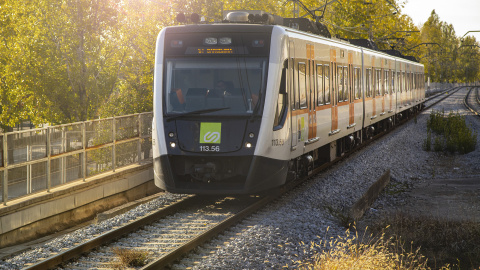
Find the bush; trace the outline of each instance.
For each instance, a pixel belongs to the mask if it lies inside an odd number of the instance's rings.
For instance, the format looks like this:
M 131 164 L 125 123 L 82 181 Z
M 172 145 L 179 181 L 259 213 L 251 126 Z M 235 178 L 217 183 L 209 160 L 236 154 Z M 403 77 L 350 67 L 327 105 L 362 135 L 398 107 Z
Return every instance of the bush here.
M 440 137 L 436 137 L 434 143 L 434 151 L 439 152 L 439 151 L 443 151 L 443 145 L 442 141 Z
M 430 150 L 429 143 L 431 143 L 431 132 L 434 132 L 437 136 L 434 142 L 434 151 L 441 151 L 453 153 L 457 152 L 461 154 L 465 154 L 475 150 L 477 142 L 477 133 L 472 131 L 467 125 L 465 120 L 465 116 L 460 115 L 457 111 L 457 113 L 450 112 L 446 117 L 444 111 L 432 111 L 428 120 L 427 121 L 427 138 L 424 144 L 424 149 L 428 151 Z M 439 136 L 444 137 L 443 141 Z
M 426 151 L 430 151 L 431 149 L 431 132 L 429 129 L 427 132 L 427 137 L 424 142 L 423 147 L 424 150 Z

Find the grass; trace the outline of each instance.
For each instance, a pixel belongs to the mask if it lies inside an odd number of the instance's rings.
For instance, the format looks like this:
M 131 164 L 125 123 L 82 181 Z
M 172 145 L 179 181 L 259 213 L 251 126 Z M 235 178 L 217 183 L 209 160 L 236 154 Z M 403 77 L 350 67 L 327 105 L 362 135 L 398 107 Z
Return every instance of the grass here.
M 147 251 L 143 251 L 133 250 L 121 248 L 113 248 L 112 251 L 117 255 L 118 259 L 118 261 L 112 263 L 112 267 L 115 269 L 124 269 L 130 267 L 140 267 L 146 265 L 148 258 L 148 253 Z
M 308 270 L 355 269 L 428 269 L 425 257 L 419 253 L 419 249 L 406 251 L 401 243 L 393 238 L 386 238 L 385 234 L 375 238 L 370 235 L 366 237 L 365 236 L 359 237 L 358 233 L 352 235 L 348 229 L 345 237 L 339 237 L 315 245 L 324 250 L 315 256 L 312 261 L 300 265 L 299 269 Z M 371 239 L 366 241 L 366 238 Z
M 434 151 L 440 151 L 452 153 L 466 154 L 475 150 L 477 142 L 477 132 L 468 127 L 465 120 L 465 116 L 460 115 L 457 111 L 457 113 L 450 112 L 447 116 L 444 111 L 435 111 L 433 110 L 427 122 L 427 137 L 424 142 L 423 145 L 424 150 L 429 151 L 431 150 L 432 136 L 432 132 L 436 135 L 433 147 Z
M 427 267 L 434 269 L 438 269 L 440 265 L 451 265 L 457 269 L 479 269 L 480 263 L 480 229 L 480 223 L 471 221 L 456 221 L 446 220 L 430 217 L 416 217 L 402 213 L 397 214 L 386 217 L 373 227 L 373 231 L 380 232 L 384 232 L 386 237 L 394 237 L 400 239 L 405 243 L 411 243 L 412 248 L 420 250 L 421 254 L 427 259 Z M 382 229 L 388 226 L 387 230 Z
M 337 238 L 312 244 L 311 250 L 323 250 L 313 257 L 310 261 L 299 264 L 299 268 L 305 270 L 348 269 L 453 269 L 480 269 L 480 223 L 469 221 L 452 221 L 429 217 L 415 217 L 401 213 L 397 213 L 385 217 L 370 228 L 371 234 L 360 237 L 354 226 L 346 231 L 346 236 L 337 236 Z M 381 235 L 376 237 L 371 236 L 374 234 Z

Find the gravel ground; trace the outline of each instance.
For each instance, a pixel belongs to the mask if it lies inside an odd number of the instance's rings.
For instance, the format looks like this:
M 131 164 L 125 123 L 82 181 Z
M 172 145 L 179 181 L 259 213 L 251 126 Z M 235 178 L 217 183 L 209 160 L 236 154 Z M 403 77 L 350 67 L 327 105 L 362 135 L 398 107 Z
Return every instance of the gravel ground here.
M 126 223 L 139 217 L 147 214 L 174 202 L 185 196 L 184 195 L 165 193 L 167 194 L 149 202 L 141 205 L 126 213 L 112 218 L 96 224 L 92 224 L 74 232 L 55 239 L 43 245 L 31 250 L 22 253 L 12 258 L 0 262 L 0 269 L 19 269 L 23 268 L 25 264 L 34 263 L 40 258 L 45 258 L 49 256 L 53 253 L 61 252 L 65 248 L 73 248 L 77 243 L 81 243 L 90 239 L 96 235 L 114 228 Z
M 225 245 L 221 235 L 217 241 L 222 246 L 194 267 L 194 269 L 277 269 L 284 266 L 295 267 L 298 261 L 308 260 L 318 247 L 312 247 L 311 243 L 319 243 L 321 239 L 329 239 L 345 233 L 345 229 L 341 224 L 342 218 L 350 208 L 362 195 L 386 170 L 390 169 L 392 180 L 397 186 L 410 187 L 433 178 L 467 177 L 480 176 L 480 152 L 477 145 L 477 150 L 466 155 L 450 157 L 438 153 L 422 151 L 422 145 L 426 135 L 426 123 L 430 110 L 418 115 L 416 123 L 412 121 L 396 129 L 388 135 L 344 161 L 327 170 L 316 177 L 230 230 L 226 235 L 236 235 Z M 8 260 L 0 262 L 0 269 L 19 269 L 25 264 L 69 246 L 101 231 L 108 229 L 132 219 L 146 211 L 150 211 L 178 199 L 179 195 L 168 194 L 122 215 L 95 225 L 91 225 L 74 233 L 62 237 L 34 250 L 26 252 Z M 437 110 L 456 111 L 467 115 L 467 120 L 475 130 L 480 131 L 480 121 L 467 113 L 459 102 L 466 93 L 467 89 L 462 89 L 446 100 L 433 108 Z M 365 215 L 368 219 L 382 214 L 384 209 L 404 205 L 409 198 L 403 192 L 394 196 L 382 196 Z M 452 170 L 445 166 L 439 167 L 445 160 L 454 162 L 456 170 Z M 198 253 L 204 257 L 208 254 Z

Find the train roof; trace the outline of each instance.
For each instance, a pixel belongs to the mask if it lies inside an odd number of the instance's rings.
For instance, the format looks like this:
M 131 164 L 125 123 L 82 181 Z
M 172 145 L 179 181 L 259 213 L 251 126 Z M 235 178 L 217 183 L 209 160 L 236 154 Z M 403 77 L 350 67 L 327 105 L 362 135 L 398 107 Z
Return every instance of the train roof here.
M 198 33 L 207 32 L 232 32 L 255 33 L 271 33 L 275 25 L 290 32 L 294 32 L 327 41 L 349 45 L 355 47 L 360 47 L 372 52 L 389 55 L 396 58 L 399 58 L 419 64 L 415 57 L 411 56 L 406 56 L 396 50 L 379 50 L 374 41 L 366 39 L 341 39 L 331 38 L 330 34 L 325 26 L 318 22 L 313 22 L 306 18 L 284 18 L 266 13 L 262 11 L 255 10 L 251 11 L 226 11 L 225 19 L 220 23 L 207 24 L 203 23 L 199 24 L 192 24 L 177 26 L 166 27 L 166 33 L 189 33 L 194 32 Z

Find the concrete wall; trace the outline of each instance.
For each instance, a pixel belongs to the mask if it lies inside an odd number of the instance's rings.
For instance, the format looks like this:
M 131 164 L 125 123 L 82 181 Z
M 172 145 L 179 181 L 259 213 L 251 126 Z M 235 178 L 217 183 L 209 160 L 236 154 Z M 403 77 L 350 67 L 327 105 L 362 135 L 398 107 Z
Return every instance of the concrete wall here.
M 36 239 L 40 237 L 78 224 L 93 219 L 99 213 L 128 202 L 156 193 L 160 191 L 153 183 L 153 169 L 151 161 L 140 164 L 135 164 L 118 169 L 114 172 L 102 174 L 89 178 L 85 182 L 81 180 L 57 187 L 49 192 L 45 191 L 9 201 L 7 205 L 0 206 L 0 248 L 9 246 Z

